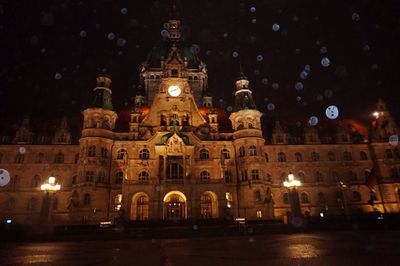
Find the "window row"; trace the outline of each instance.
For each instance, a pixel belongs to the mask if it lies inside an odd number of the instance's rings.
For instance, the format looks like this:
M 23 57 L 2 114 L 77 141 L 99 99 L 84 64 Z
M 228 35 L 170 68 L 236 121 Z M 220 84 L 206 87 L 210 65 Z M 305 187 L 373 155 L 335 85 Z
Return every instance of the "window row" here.
M 150 157 L 150 151 L 146 148 L 144 148 L 139 151 L 139 159 L 146 160 L 148 160 Z M 117 152 L 117 160 L 123 160 L 127 159 L 127 151 L 124 149 L 119 149 Z
M 210 159 L 209 151 L 206 149 L 204 148 L 199 151 L 199 158 L 203 160 Z M 224 148 L 225 149 L 222 149 L 220 153 L 221 159 L 230 159 L 230 154 L 229 150 Z
M 309 194 L 305 192 L 300 192 L 299 197 L 300 203 L 305 204 L 310 204 L 310 198 Z M 352 191 L 350 200 L 354 202 L 361 202 L 362 200 L 361 193 L 358 191 Z M 334 197 L 337 203 L 341 203 L 341 205 L 344 201 L 344 195 L 342 191 L 335 191 L 334 193 Z M 326 204 L 327 202 L 326 195 L 322 192 L 318 192 L 316 202 L 319 204 Z M 283 196 L 283 203 L 286 204 L 290 204 L 289 195 L 289 193 L 284 193 Z M 398 196 L 400 197 L 400 193 Z
M 34 156 L 34 160 L 33 163 L 37 164 L 46 163 L 44 162 L 51 163 L 61 164 L 65 162 L 65 157 L 64 153 L 60 152 L 54 155 L 53 160 L 51 161 L 45 161 L 45 154 L 41 152 L 39 152 Z M 14 161 L 12 161 L 16 164 L 21 164 L 25 163 L 26 159 L 25 154 L 19 153 L 14 156 Z M 79 159 L 79 153 L 75 155 L 74 163 L 78 163 Z M 4 158 L 4 154 L 0 153 L 0 163 L 2 163 Z
M 294 174 L 295 178 L 299 179 L 302 183 L 330 183 L 328 182 L 334 183 L 338 183 L 340 182 L 351 183 L 353 182 L 364 181 L 360 179 L 355 171 L 350 170 L 345 173 L 341 174 L 333 170 L 330 174 L 331 180 L 326 179 L 324 174 L 318 171 L 314 172 L 313 177 L 312 179 L 311 176 L 306 176 L 305 172 L 304 171 L 300 171 L 296 174 Z M 288 174 L 284 172 L 282 172 L 280 176 L 280 182 L 287 180 Z M 362 178 L 366 178 L 369 173 L 369 172 L 365 171 L 364 173 L 364 177 Z M 269 174 L 266 175 L 269 176 Z
M 316 162 L 321 160 L 320 154 L 316 152 L 312 152 L 309 157 L 309 161 Z M 285 153 L 280 151 L 277 155 L 277 161 L 280 162 L 287 162 L 287 157 Z M 345 151 L 342 156 L 343 160 L 346 161 L 351 161 L 353 160 L 353 156 L 351 152 Z M 300 152 L 296 152 L 294 155 L 294 161 L 297 162 L 302 162 L 305 160 Z M 328 151 L 327 156 L 328 161 L 335 161 L 337 160 L 336 156 L 334 152 Z M 359 159 L 362 160 L 368 160 L 368 156 L 366 152 L 364 151 L 360 151 L 359 155 Z M 269 158 L 267 153 L 265 153 L 265 157 L 267 162 L 269 161 Z

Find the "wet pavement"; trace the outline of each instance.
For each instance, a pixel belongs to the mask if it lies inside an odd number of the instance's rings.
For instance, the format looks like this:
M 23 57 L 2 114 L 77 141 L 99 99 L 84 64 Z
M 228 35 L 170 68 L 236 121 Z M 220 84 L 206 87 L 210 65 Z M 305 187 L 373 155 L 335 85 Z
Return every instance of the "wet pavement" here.
M 399 265 L 400 257 L 400 231 L 378 231 L 368 232 L 350 231 L 348 232 L 340 232 L 296 234 L 284 234 L 188 239 L 138 240 L 88 241 L 77 242 L 13 243 L 0 243 L 0 265 L 169 265 L 173 266 L 220 265 L 338 265 Z

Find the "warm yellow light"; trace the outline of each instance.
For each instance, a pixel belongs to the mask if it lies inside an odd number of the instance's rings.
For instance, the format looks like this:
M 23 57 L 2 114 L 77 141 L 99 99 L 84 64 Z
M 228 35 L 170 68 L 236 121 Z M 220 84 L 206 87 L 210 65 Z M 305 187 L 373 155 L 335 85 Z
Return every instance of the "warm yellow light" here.
M 284 187 L 289 188 L 294 188 L 300 186 L 301 186 L 301 184 L 300 180 L 298 180 L 294 179 L 294 175 L 293 174 L 289 174 L 288 176 L 288 180 L 283 182 Z
M 175 85 L 172 85 L 168 88 L 168 92 L 172 97 L 176 97 L 180 95 L 181 93 L 181 89 L 180 87 Z
M 373 115 L 377 120 L 379 117 L 379 112 L 374 112 Z
M 48 183 L 42 184 L 41 186 L 41 190 L 44 191 L 59 191 L 61 189 L 61 185 L 60 184 L 56 184 L 56 178 L 54 177 L 49 177 Z

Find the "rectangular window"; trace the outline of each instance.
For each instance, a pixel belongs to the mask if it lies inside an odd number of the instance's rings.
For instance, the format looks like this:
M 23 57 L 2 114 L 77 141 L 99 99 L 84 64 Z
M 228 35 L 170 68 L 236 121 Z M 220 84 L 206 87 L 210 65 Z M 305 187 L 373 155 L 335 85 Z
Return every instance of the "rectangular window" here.
M 86 171 L 86 182 L 93 182 L 94 174 L 94 172 L 92 171 Z
M 262 218 L 262 211 L 261 210 L 257 210 L 257 218 Z

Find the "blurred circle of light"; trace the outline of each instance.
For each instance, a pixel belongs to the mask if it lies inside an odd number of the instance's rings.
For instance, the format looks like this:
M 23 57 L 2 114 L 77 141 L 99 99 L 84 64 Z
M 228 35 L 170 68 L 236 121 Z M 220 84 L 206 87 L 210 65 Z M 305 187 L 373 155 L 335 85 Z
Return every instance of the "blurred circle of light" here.
M 303 83 L 301 82 L 296 82 L 295 85 L 295 89 L 298 91 L 302 90 L 304 87 Z
M 25 154 L 26 150 L 26 148 L 24 147 L 19 147 L 18 151 L 19 151 L 20 154 Z
M 331 63 L 330 59 L 327 57 L 323 57 L 321 60 L 321 65 L 324 67 L 329 67 Z
M 301 101 L 302 98 L 299 96 L 297 96 L 296 99 L 297 101 Z
M 275 105 L 273 103 L 269 103 L 267 106 L 267 108 L 269 111 L 273 111 L 275 109 Z
M 169 32 L 168 31 L 164 29 L 164 30 L 161 31 L 161 35 L 163 38 L 167 38 L 169 36 Z
M 119 38 L 117 41 L 117 45 L 121 47 L 125 46 L 126 42 L 126 40 L 122 38 Z
M 262 78 L 261 82 L 262 82 L 263 85 L 267 85 L 268 83 L 268 79 L 266 78 Z
M 259 69 L 255 69 L 254 72 L 255 75 L 259 75 L 260 74 L 260 70 Z
M 370 50 L 370 46 L 368 44 L 364 44 L 363 46 L 363 50 L 364 52 L 368 52 Z
M 239 54 L 237 51 L 234 51 L 232 54 L 233 57 L 236 58 L 240 55 Z
M 251 20 L 252 24 L 256 24 L 257 20 L 255 18 Z
M 317 95 L 316 98 L 317 101 L 322 101 L 323 100 L 323 96 L 321 95 Z
M 251 7 L 250 10 L 253 14 L 256 10 L 256 8 L 255 7 Z
M 301 127 L 302 123 L 299 121 L 297 121 L 296 124 L 297 127 Z
M 320 48 L 320 53 L 323 54 L 327 53 L 327 47 L 323 46 Z
M 272 85 L 273 90 L 274 89 L 278 89 L 279 87 L 279 83 L 274 82 Z
M 395 147 L 397 146 L 399 142 L 399 138 L 398 135 L 391 135 L 389 138 L 389 144 Z
M 232 106 L 228 106 L 227 109 L 228 112 L 232 112 L 233 109 Z
M 377 70 L 378 69 L 378 65 L 376 64 L 372 64 L 371 66 L 371 70 Z
M 0 169 L 0 186 L 6 186 L 10 181 L 10 175 L 8 171 L 4 169 Z
M 302 71 L 299 76 L 300 76 L 300 78 L 304 80 L 305 79 L 307 79 L 308 75 L 309 74 L 305 71 Z
M 308 74 L 311 70 L 311 66 L 308 64 L 307 63 L 304 67 L 304 72 L 305 70 Z
M 82 32 L 81 30 L 79 34 L 81 38 L 86 38 L 87 36 L 87 32 L 84 30 L 82 30 Z
M 269 100 L 270 99 L 266 97 L 265 99 L 264 97 L 264 102 L 268 102 Z
M 336 119 L 339 115 L 339 110 L 337 106 L 333 105 L 326 107 L 325 113 L 327 117 L 327 118 L 332 119 Z
M 279 31 L 280 29 L 280 25 L 276 23 L 275 22 L 272 26 L 272 30 L 275 31 Z
M 318 118 L 316 116 L 312 116 L 308 119 L 310 120 L 308 121 L 311 126 L 316 126 L 318 123 Z
M 264 61 L 263 60 L 263 56 L 261 55 L 257 55 L 257 58 L 256 58 L 258 62 Z
M 169 22 L 168 24 L 167 22 L 163 24 L 164 29 L 168 30 L 170 27 Z
M 327 98 L 329 98 L 333 96 L 333 91 L 329 89 L 328 89 L 324 91 L 324 96 Z
M 59 73 L 56 73 L 54 77 L 56 80 L 60 80 L 62 77 L 63 76 Z
M 107 38 L 110 40 L 113 40 L 115 38 L 115 34 L 111 32 L 107 34 Z
M 358 13 L 354 12 L 352 15 L 352 20 L 355 21 L 359 21 L 360 19 L 360 17 Z
M 128 13 L 128 9 L 126 8 L 122 8 L 120 12 L 122 12 L 120 13 L 124 15 Z
M 196 44 L 193 44 L 190 48 L 191 53 L 194 54 L 198 54 L 200 51 L 200 46 Z

